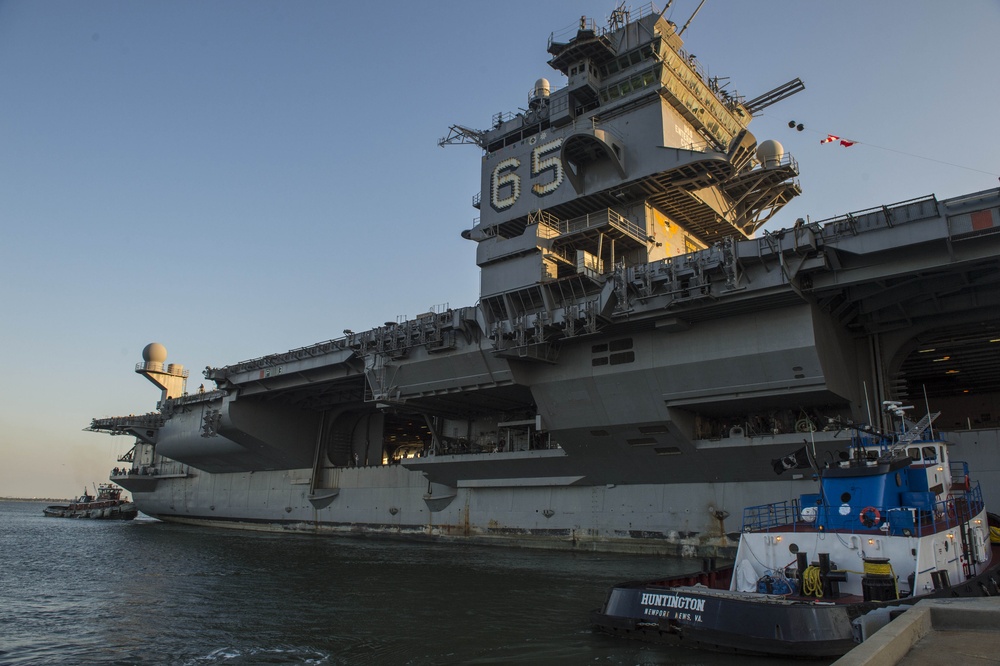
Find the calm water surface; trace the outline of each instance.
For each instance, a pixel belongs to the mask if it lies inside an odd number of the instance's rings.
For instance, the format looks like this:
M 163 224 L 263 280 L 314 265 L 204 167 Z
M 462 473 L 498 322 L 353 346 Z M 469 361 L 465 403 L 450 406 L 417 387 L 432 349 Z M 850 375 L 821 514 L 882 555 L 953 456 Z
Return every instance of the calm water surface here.
M 767 664 L 770 660 L 729 657 L 669 646 L 650 646 L 592 633 L 587 626 L 588 611 L 599 606 L 608 587 L 616 582 L 690 570 L 699 562 L 646 557 L 546 552 L 510 549 L 245 532 L 173 525 L 142 519 L 128 523 L 44 518 L 43 503 L 0 502 L 0 664 L 492 664 Z

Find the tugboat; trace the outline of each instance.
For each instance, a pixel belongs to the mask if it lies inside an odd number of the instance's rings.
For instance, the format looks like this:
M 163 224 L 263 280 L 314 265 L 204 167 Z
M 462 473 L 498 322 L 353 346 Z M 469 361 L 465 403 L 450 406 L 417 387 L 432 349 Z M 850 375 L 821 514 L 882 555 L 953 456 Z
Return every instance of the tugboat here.
M 86 488 L 80 497 L 67 505 L 50 505 L 43 510 L 44 516 L 55 517 L 124 520 L 132 520 L 137 516 L 138 510 L 135 504 L 129 500 L 121 498 L 122 488 L 109 483 L 102 483 L 97 489 L 97 496 L 90 495 Z
M 593 629 L 620 636 L 742 654 L 819 658 L 841 656 L 910 605 L 924 598 L 1000 596 L 1000 518 L 987 512 L 979 483 L 971 484 L 967 462 L 951 461 L 947 442 L 933 438 L 934 413 L 913 424 L 905 418 L 907 408 L 895 401 L 884 404 L 900 421 L 899 433 L 882 434 L 869 427 L 854 427 L 851 443 L 839 460 L 816 462 L 809 445 L 783 460 L 774 461 L 775 469 L 813 467 L 820 492 L 804 494 L 793 500 L 745 508 L 737 557 L 732 566 L 717 569 L 707 560 L 701 572 L 661 580 L 623 583 L 612 587 L 602 608 L 591 615 Z

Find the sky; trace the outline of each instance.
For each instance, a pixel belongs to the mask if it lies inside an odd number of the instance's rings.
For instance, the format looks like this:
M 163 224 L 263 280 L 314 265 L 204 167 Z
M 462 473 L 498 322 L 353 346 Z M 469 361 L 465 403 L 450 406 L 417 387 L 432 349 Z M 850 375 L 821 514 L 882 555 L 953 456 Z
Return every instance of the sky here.
M 459 237 L 477 215 L 471 201 L 479 189 L 479 147 L 436 145 L 452 123 L 487 129 L 494 114 L 524 109 L 534 80 L 545 76 L 559 89 L 566 81 L 547 65 L 546 41 L 587 16 L 604 25 L 614 0 L 537 0 L 357 3 L 302 0 L 0 1 L 0 342 L 4 351 L 0 404 L 0 497 L 69 497 L 105 479 L 132 439 L 84 431 L 92 418 L 153 412 L 160 391 L 133 371 L 147 342 L 164 343 L 169 361 L 190 369 L 189 391 L 202 383 L 201 370 L 321 342 L 441 306 L 473 306 L 479 296 L 474 243 Z M 690 54 L 749 99 L 799 76 L 807 90 L 764 110 L 750 126 L 758 140 L 777 139 L 800 163 L 802 194 L 767 225 L 770 230 L 935 193 L 942 199 L 1000 186 L 1000 133 L 997 129 L 1000 1 L 970 0 L 943 5 L 933 0 L 760 1 L 708 0 L 682 37 Z M 666 16 L 682 26 L 697 6 L 697 0 L 676 0 Z M 850 147 L 819 143 L 828 133 L 858 142 Z

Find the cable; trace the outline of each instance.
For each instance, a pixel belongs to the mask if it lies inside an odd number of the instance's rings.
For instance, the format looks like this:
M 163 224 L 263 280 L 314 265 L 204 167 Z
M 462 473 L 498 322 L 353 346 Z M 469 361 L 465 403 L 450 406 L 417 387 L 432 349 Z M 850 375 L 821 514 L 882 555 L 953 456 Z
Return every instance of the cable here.
M 1000 174 L 949 162 L 942 160 L 928 157 L 866 142 L 854 140 L 849 140 L 849 147 L 853 147 L 856 145 L 862 145 L 919 159 L 993 176 L 1000 178 Z M 807 131 L 819 135 L 829 137 L 834 135 L 828 133 L 820 132 L 805 127 L 800 124 L 801 128 L 797 131 Z M 760 115 L 777 120 L 776 116 L 761 113 Z M 843 137 L 836 136 L 838 140 Z

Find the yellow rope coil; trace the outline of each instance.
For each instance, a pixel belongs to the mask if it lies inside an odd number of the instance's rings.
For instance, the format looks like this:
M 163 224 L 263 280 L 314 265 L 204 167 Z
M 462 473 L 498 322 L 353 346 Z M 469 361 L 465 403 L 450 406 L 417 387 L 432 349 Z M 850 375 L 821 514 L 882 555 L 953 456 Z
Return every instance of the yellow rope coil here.
M 900 598 L 899 594 L 898 579 L 890 563 L 887 562 L 879 563 L 864 561 L 864 571 L 865 575 L 874 575 L 891 577 L 893 581 L 896 598 Z
M 815 566 L 808 566 L 802 574 L 802 591 L 805 596 L 814 596 L 818 598 L 823 597 L 823 588 L 819 568 Z
M 864 564 L 864 571 L 865 575 L 874 575 L 893 576 L 893 571 L 891 565 L 888 563 L 876 563 L 865 561 Z
M 1000 528 L 991 526 L 990 529 L 990 541 L 993 543 L 1000 543 Z

